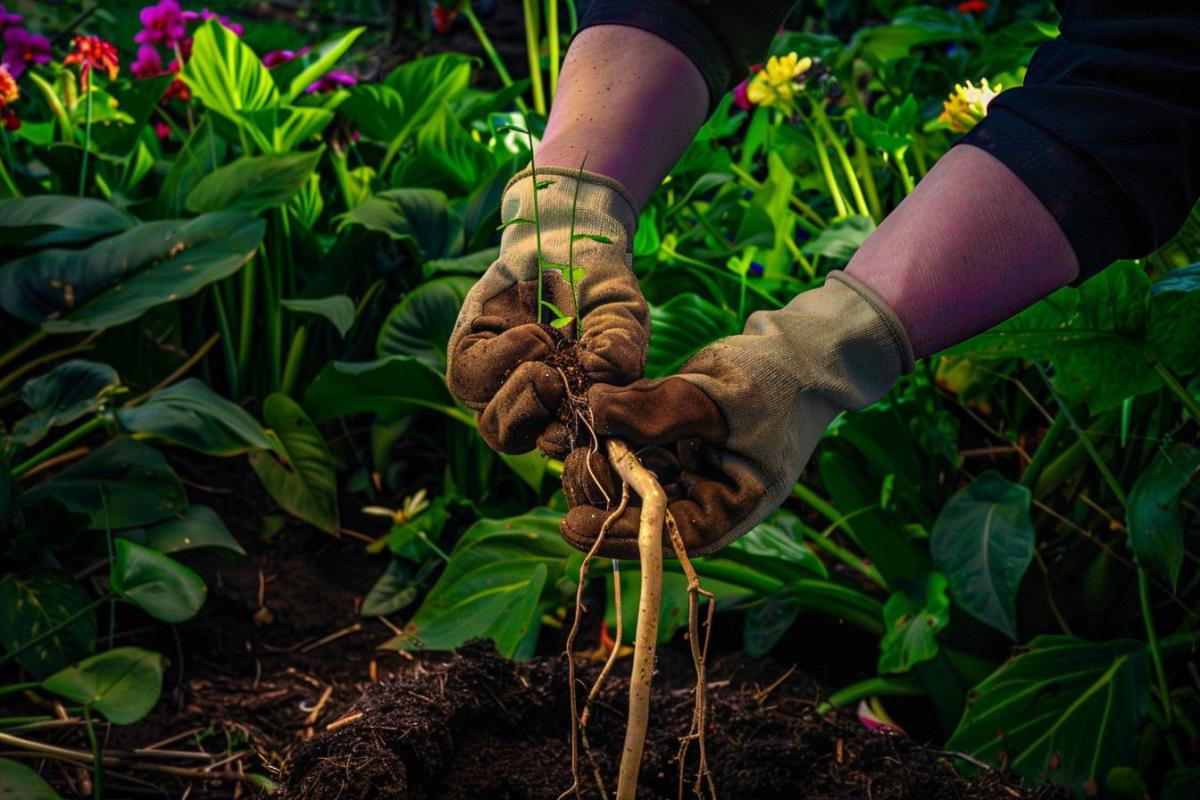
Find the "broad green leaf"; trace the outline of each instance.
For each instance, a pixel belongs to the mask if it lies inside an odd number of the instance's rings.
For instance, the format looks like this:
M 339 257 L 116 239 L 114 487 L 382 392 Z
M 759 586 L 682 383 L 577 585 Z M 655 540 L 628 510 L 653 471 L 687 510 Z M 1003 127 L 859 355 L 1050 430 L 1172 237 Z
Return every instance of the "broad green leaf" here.
M 207 592 L 204 582 L 192 569 L 158 551 L 124 538 L 118 538 L 115 543 L 116 554 L 111 566 L 110 587 L 122 598 L 138 606 L 152 617 L 165 622 L 176 623 L 192 619 L 203 605 Z
M 305 186 L 324 152 L 322 148 L 317 150 L 276 155 L 245 156 L 219 168 L 198 181 L 187 196 L 187 209 L 193 213 L 230 209 L 256 214 L 281 205 Z
M 780 591 L 772 594 L 746 612 L 743 631 L 743 645 L 748 655 L 757 658 L 765 657 L 786 633 L 794 622 L 803 606 L 786 591 Z
M 504 520 L 481 520 L 469 528 L 451 553 L 451 561 L 402 634 L 386 645 L 401 649 L 452 649 L 475 637 L 491 638 L 500 652 L 508 658 L 528 658 L 533 654 L 542 606 L 543 590 L 557 596 L 556 581 L 566 573 L 568 563 L 577 553 L 561 537 L 557 528 L 562 515 L 545 509 L 539 509 L 522 516 Z
M 328 109 L 311 106 L 282 106 L 253 110 L 245 110 L 237 112 L 238 119 L 257 147 L 264 154 L 287 155 L 318 135 L 334 120 L 334 112 Z
M 290 198 L 285 208 L 299 223 L 310 230 L 314 228 L 320 219 L 325 207 L 321 189 L 320 176 L 319 172 L 314 172 L 304 186 L 294 195 Z
M 645 373 L 646 377 L 661 377 L 675 373 L 684 362 L 700 349 L 715 340 L 738 332 L 740 327 L 734 315 L 694 293 L 690 292 L 674 296 L 665 303 L 651 307 L 653 333 L 649 348 Z
M 159 202 L 167 216 L 179 216 L 185 213 L 187 195 L 200 179 L 216 170 L 224 161 L 227 145 L 215 132 L 211 119 L 206 115 L 195 127 L 174 159 L 159 192 Z
M 415 155 L 400 162 L 393 176 L 392 185 L 419 185 L 440 186 L 445 184 L 463 191 L 468 191 L 479 185 L 497 169 L 496 160 L 490 151 L 470 136 L 447 106 L 441 105 L 420 130 L 417 136 Z
M 122 535 L 161 553 L 168 554 L 194 549 L 210 547 L 229 550 L 245 556 L 245 551 L 228 530 L 218 514 L 212 509 L 203 505 L 191 505 L 179 517 L 162 522 L 143 531 L 137 537 L 122 531 Z
M 934 567 L 947 577 L 954 600 L 970 614 L 1014 639 L 1017 635 L 1015 601 L 1017 589 L 1034 553 L 1035 532 L 1030 516 L 1031 495 L 1028 489 L 1005 479 L 995 472 L 987 471 L 946 503 L 933 527 L 930 543 Z
M 1161 451 L 1135 484 L 1128 498 L 1127 522 L 1130 546 L 1137 557 L 1138 564 L 1169 583 L 1173 590 L 1177 583 L 1185 552 L 1183 519 L 1179 504 L 1179 495 L 1200 472 L 1200 449 L 1185 444 L 1174 444 Z
M 43 680 L 43 688 L 76 703 L 88 706 L 116 724 L 127 725 L 137 722 L 152 710 L 161 696 L 163 667 L 161 654 L 134 647 L 119 647 L 90 657 Z
M 1200 370 L 1200 348 L 1196 347 L 1193 337 L 1182 332 L 1200 330 L 1200 263 L 1173 271 L 1153 284 L 1151 291 L 1149 328 L 1146 335 L 1148 349 L 1153 356 L 1178 375 L 1190 375 Z
M 136 218 L 111 204 L 100 200 L 59 195 L 39 195 L 31 197 L 0 200 L 0 247 L 38 248 L 51 246 L 76 245 L 121 232 L 137 224 Z
M 434 500 L 426 509 L 409 520 L 395 522 L 387 535 L 369 545 L 366 551 L 374 553 L 387 549 L 395 556 L 419 563 L 427 561 L 433 552 L 425 540 L 436 542 L 440 536 L 449 517 L 446 498 L 441 497 Z
M 17 443 L 28 446 L 40 441 L 53 427 L 67 425 L 100 408 L 101 402 L 100 395 L 106 390 L 119 385 L 119 379 L 115 370 L 107 364 L 76 359 L 61 364 L 45 374 L 26 382 L 22 388 L 22 402 L 35 413 L 21 419 L 14 424 L 12 435 Z
M 316 315 L 330 322 L 338 332 L 340 336 L 344 338 L 354 324 L 355 316 L 355 308 L 354 303 L 347 295 L 333 295 L 328 297 L 316 299 L 298 299 L 282 300 L 280 304 L 284 308 L 295 313 Z
M 213 456 L 231 456 L 253 451 L 273 449 L 273 445 L 260 424 L 245 410 L 214 392 L 199 379 L 189 378 L 167 388 L 156 391 L 149 399 L 139 405 L 115 411 L 116 421 L 125 432 L 161 440 Z
M 283 393 L 269 395 L 263 405 L 264 420 L 278 438 L 283 448 L 282 453 L 257 452 L 250 455 L 251 464 L 270 495 L 288 512 L 322 530 L 335 534 L 339 527 L 337 501 L 336 460 L 318 429 L 300 406 Z
M 823 563 L 814 553 L 801 543 L 801 537 L 797 530 L 802 523 L 796 515 L 783 511 L 777 511 L 746 534 L 730 543 L 721 552 L 721 556 L 745 565 L 757 567 L 761 572 L 787 582 L 806 577 L 827 577 L 827 571 Z
M 6 652 L 12 651 L 67 620 L 85 608 L 92 600 L 79 583 L 64 572 L 45 568 L 36 568 L 27 572 L 7 575 L 0 583 L 0 644 Z M 92 652 L 97 631 L 95 615 L 90 611 L 22 653 L 17 660 L 24 669 L 36 678 L 44 678 Z
M 874 221 L 868 216 L 850 216 L 843 219 L 835 221 L 804 246 L 804 251 L 810 255 L 821 255 L 840 262 L 848 261 L 867 238 L 875 229 Z
M 410 61 L 400 66 L 386 77 L 384 84 L 399 95 L 407 116 L 402 132 L 394 138 L 389 150 L 394 152 L 409 134 L 419 128 L 434 112 L 442 102 L 450 103 L 468 88 L 475 59 L 456 53 L 445 53 Z
M 403 128 L 406 116 L 403 100 L 398 92 L 383 84 L 361 83 L 348 89 L 348 96 L 338 108 L 338 113 L 345 117 L 349 122 L 365 139 L 388 144 Z
M 470 426 L 475 424 L 473 415 L 456 404 L 449 394 L 441 374 L 431 369 L 414 356 L 393 356 L 369 362 L 331 362 L 318 375 L 305 394 L 304 405 L 319 423 L 355 413 L 372 413 L 390 422 L 424 408 L 434 410 Z
M 950 601 L 946 593 L 947 579 L 939 573 L 933 573 L 892 594 L 883 608 L 885 632 L 880 644 L 878 668 L 881 673 L 906 672 L 919 663 L 933 658 L 939 652 L 935 635 L 949 623 Z
M 250 47 L 235 34 L 214 19 L 198 27 L 193 39 L 192 53 L 180 76 L 188 86 L 193 96 L 209 109 L 232 121 L 237 121 L 238 111 L 262 109 L 279 105 L 281 98 L 271 75 Z
M 272 73 L 285 102 L 290 102 L 301 96 L 310 85 L 334 67 L 366 29 L 361 26 L 326 40 L 292 61 L 275 68 Z
M 0 757 L 0 798 L 7 800 L 62 800 L 61 796 L 54 791 L 33 769 L 17 761 Z
M 1032 781 L 1052 780 L 1068 787 L 1076 797 L 1094 796 L 1111 767 L 1136 763 L 1138 738 L 1129 733 L 1140 728 L 1149 700 L 1147 656 L 1140 642 L 1125 640 L 1091 643 L 1073 636 L 1040 636 L 971 691 L 961 723 L 945 747 L 966 752 Z
M 0 271 L 0 308 L 24 322 L 42 326 L 47 333 L 77 333 L 98 330 L 133 320 L 153 307 L 191 297 L 207 285 L 237 272 L 256 251 L 264 232 L 263 223 L 241 212 L 218 211 L 189 220 L 144 223 L 81 250 L 47 249 L 16 260 Z
M 458 257 L 428 260 L 422 264 L 422 275 L 427 279 L 445 275 L 465 275 L 478 277 L 484 273 L 497 259 L 499 255 L 499 246 L 481 250 Z
M 376 344 L 376 354 L 381 357 L 400 355 L 412 355 L 438 373 L 444 373 L 446 368 L 446 345 L 467 292 L 475 282 L 473 278 L 461 277 L 445 277 L 424 282 L 406 295 L 389 313 L 380 330 Z
M 361 612 L 362 616 L 369 618 L 389 615 L 405 609 L 415 601 L 419 595 L 421 583 L 438 563 L 436 559 L 431 559 L 418 568 L 406 561 L 393 559 L 385 571 L 370 589 L 364 598 Z
M 24 499 L 27 503 L 43 498 L 53 498 L 69 509 L 87 516 L 89 528 L 96 530 L 116 529 L 148 525 L 182 513 L 188 505 L 183 486 L 160 452 L 153 448 L 123 436 L 102 447 L 48 480 L 25 491 Z
M 155 109 L 171 82 L 176 78 L 172 75 L 165 74 L 150 78 L 136 80 L 125 85 L 113 102 L 121 115 L 120 124 L 93 124 L 92 135 L 92 144 L 107 154 L 119 157 L 126 157 L 135 150 Z M 92 110 L 95 123 L 95 109 Z M 99 95 L 93 101 L 99 101 Z
M 459 254 L 464 246 L 464 233 L 461 221 L 451 210 L 443 192 L 431 189 L 393 189 L 372 196 L 351 210 L 337 218 L 340 229 L 352 225 L 360 225 L 370 230 L 385 234 L 395 240 L 411 244 L 424 259 L 445 258 Z

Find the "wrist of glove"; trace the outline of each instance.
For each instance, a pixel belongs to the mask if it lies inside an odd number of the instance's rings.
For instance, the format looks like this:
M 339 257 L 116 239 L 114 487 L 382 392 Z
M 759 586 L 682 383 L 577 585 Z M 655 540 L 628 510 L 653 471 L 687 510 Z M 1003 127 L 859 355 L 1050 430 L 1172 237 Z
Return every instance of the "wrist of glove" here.
M 674 377 L 638 381 L 627 386 L 595 385 L 586 393 L 597 435 L 624 438 L 661 481 L 689 555 L 710 553 L 750 530 L 786 498 L 828 424 L 842 411 L 864 407 L 883 396 L 899 376 L 913 369 L 912 349 L 899 319 L 873 292 L 843 272 L 833 272 L 822 287 L 797 296 L 782 310 L 752 314 L 743 334 L 726 338 L 699 351 Z M 620 496 L 619 482 L 602 453 L 578 447 L 565 459 L 563 481 L 570 509 L 561 526 L 564 537 L 581 551 L 589 549 Z M 635 507 L 611 523 L 600 551 L 606 557 L 635 558 L 639 508 Z M 671 556 L 672 548 L 664 542 L 664 555 Z
M 549 426 L 561 437 L 561 424 L 554 424 L 567 390 L 556 354 L 570 347 L 582 319 L 583 327 L 573 359 L 590 381 L 621 386 L 641 377 L 649 338 L 649 309 L 631 269 L 630 250 L 637 220 L 636 209 L 627 192 L 615 181 L 587 171 L 548 167 L 536 169 L 537 189 L 529 168 L 515 176 L 507 186 L 500 206 L 504 227 L 499 256 L 467 295 L 448 344 L 447 386 L 468 406 L 481 412 L 478 429 L 488 445 L 501 452 L 520 453 L 532 450 Z M 560 330 L 547 324 L 557 315 L 538 303 L 538 270 L 542 271 L 542 299 L 576 319 Z M 564 272 L 570 256 L 575 267 L 577 308 Z

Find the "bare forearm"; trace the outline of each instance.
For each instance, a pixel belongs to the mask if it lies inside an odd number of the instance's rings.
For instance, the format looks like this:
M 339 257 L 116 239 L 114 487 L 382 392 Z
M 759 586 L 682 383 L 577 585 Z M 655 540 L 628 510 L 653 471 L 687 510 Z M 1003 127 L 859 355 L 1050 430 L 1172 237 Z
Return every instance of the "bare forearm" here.
M 535 154 L 540 165 L 578 168 L 586 155 L 587 169 L 618 180 L 631 194 L 639 207 L 645 203 L 685 150 L 704 121 L 708 102 L 706 83 L 695 65 L 677 48 L 652 33 L 626 26 L 600 25 L 582 30 L 568 50 L 544 137 Z
M 866 241 L 845 270 L 879 294 L 903 322 L 917 357 L 932 354 L 997 324 L 1076 278 L 1079 268 L 1075 253 L 1058 224 L 1032 192 L 1004 165 L 988 153 L 966 144 L 953 148 Z

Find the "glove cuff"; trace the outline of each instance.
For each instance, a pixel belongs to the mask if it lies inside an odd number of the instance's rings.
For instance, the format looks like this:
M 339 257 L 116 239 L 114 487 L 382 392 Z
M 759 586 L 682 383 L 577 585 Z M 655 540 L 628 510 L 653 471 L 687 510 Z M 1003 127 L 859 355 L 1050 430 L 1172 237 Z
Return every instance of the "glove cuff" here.
M 502 250 L 507 253 L 536 252 L 538 231 L 532 221 L 539 220 L 543 260 L 557 264 L 565 264 L 568 257 L 573 212 L 575 233 L 610 241 L 604 247 L 618 247 L 622 253 L 630 252 L 638 218 L 636 207 L 627 190 L 617 181 L 596 173 L 561 167 L 536 167 L 537 182 L 544 187 L 537 192 L 537 208 L 535 214 L 534 201 L 533 170 L 528 167 L 515 175 L 506 186 L 501 204 L 501 219 L 505 226 L 502 238 Z M 576 254 L 592 240 L 581 239 L 574 243 Z

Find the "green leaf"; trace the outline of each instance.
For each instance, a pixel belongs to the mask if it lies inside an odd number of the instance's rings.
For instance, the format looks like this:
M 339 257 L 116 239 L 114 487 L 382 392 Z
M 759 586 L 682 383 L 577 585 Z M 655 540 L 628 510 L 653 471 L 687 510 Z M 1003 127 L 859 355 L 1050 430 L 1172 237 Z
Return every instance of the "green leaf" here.
M 653 334 L 650 342 L 645 373 L 646 377 L 661 377 L 675 373 L 684 362 L 700 349 L 715 340 L 738 332 L 740 327 L 733 315 L 691 291 L 673 297 L 665 303 L 651 308 Z
M 282 446 L 282 452 L 257 452 L 250 455 L 251 464 L 270 495 L 288 512 L 322 530 L 333 533 L 339 529 L 337 501 L 336 461 L 320 432 L 298 404 L 286 395 L 277 393 L 267 397 L 263 405 L 263 415 L 267 425 L 274 431 Z
M 285 102 L 290 102 L 301 96 L 310 85 L 334 67 L 366 29 L 362 27 L 357 27 L 323 42 L 292 61 L 276 67 L 272 74 Z
M 92 601 L 81 585 L 66 573 L 48 568 L 35 568 L 27 572 L 9 575 L 0 581 L 0 646 L 11 652 L 79 612 Z M 92 652 L 98 627 L 94 613 L 87 613 L 17 656 L 18 664 L 37 679 L 44 678 Z
M 186 198 L 197 181 L 215 170 L 223 163 L 227 147 L 223 139 L 216 135 L 211 119 L 206 115 L 195 127 L 175 157 L 159 192 L 159 202 L 167 216 L 181 216 L 186 210 Z
M 754 606 L 746 612 L 743 633 L 743 645 L 748 655 L 757 658 L 765 657 L 789 630 L 803 607 L 786 589 L 766 597 L 764 601 Z
M 1136 762 L 1138 738 L 1129 734 L 1142 724 L 1149 698 L 1147 658 L 1140 642 L 1125 640 L 1091 643 L 1071 636 L 1039 636 L 1025 649 L 972 690 L 962 720 L 946 747 L 951 750 L 964 751 L 1032 781 L 1052 780 L 1068 786 L 1076 797 L 1095 796 L 1109 768 Z
M 193 213 L 230 209 L 255 214 L 281 205 L 305 186 L 325 150 L 321 148 L 316 150 L 278 155 L 245 156 L 219 168 L 199 180 L 188 194 L 186 206 Z
M 867 238 L 875 230 L 875 222 L 869 217 L 857 215 L 835 221 L 803 247 L 806 254 L 824 256 L 840 262 L 848 261 Z
M 76 245 L 121 232 L 137 224 L 137 219 L 107 202 L 93 199 L 59 195 L 39 195 L 31 197 L 0 200 L 0 247 L 40 248 L 50 246 Z
M 497 246 L 454 258 L 438 259 L 427 261 L 422 264 L 422 275 L 427 279 L 443 275 L 471 275 L 477 278 L 485 272 L 497 259 L 499 255 L 499 247 Z
M 113 102 L 121 118 L 119 124 L 108 124 L 92 125 L 92 144 L 108 155 L 120 157 L 129 156 L 138 146 L 155 108 L 174 79 L 173 75 L 164 75 L 136 80 L 123 86 Z M 93 114 L 95 123 L 95 108 Z
M 63 363 L 45 374 L 26 382 L 22 388 L 22 402 L 34 412 L 15 423 L 12 432 L 13 439 L 19 444 L 29 446 L 38 442 L 54 427 L 67 425 L 99 409 L 101 405 L 100 395 L 106 390 L 119 385 L 119 379 L 115 370 L 107 364 L 76 359 Z
M 194 549 L 211 547 L 233 551 L 241 555 L 246 555 L 245 551 L 228 530 L 218 514 L 212 509 L 203 505 L 190 505 L 180 517 L 162 522 L 147 529 L 136 540 L 157 552 L 168 554 Z M 126 538 L 136 539 L 129 532 L 121 532 Z
M 193 96 L 209 109 L 232 121 L 238 120 L 238 111 L 263 109 L 278 106 L 281 101 L 274 79 L 255 54 L 238 36 L 214 19 L 198 27 L 193 39 L 192 53 L 180 76 L 188 86 Z
M 141 436 L 147 436 L 213 456 L 229 456 L 256 451 L 273 449 L 273 444 L 259 423 L 242 408 L 217 394 L 199 379 L 189 378 L 167 388 L 156 391 L 149 399 L 139 405 L 115 411 L 116 421 L 124 431 Z
M 153 307 L 191 297 L 210 283 L 236 273 L 254 253 L 263 238 L 264 223 L 240 212 L 219 211 L 186 221 L 147 222 L 81 250 L 46 249 L 9 263 L 0 273 L 0 308 L 27 324 L 40 324 L 47 333 L 77 333 L 98 330 L 133 320 Z
M 204 582 L 193 570 L 164 554 L 124 538 L 118 538 L 115 543 L 116 554 L 111 567 L 110 584 L 114 592 L 126 600 L 136 605 L 156 619 L 170 623 L 182 622 L 192 618 L 203 605 L 207 592 Z
M 568 325 L 575 319 L 571 316 L 563 316 L 555 319 L 550 322 L 551 328 L 560 329 L 564 328 Z
M 572 238 L 573 241 L 584 240 L 588 240 L 603 244 L 612 244 L 611 238 L 600 234 L 580 233 L 575 233 Z
M 331 362 L 318 375 L 305 394 L 304 405 L 318 422 L 322 422 L 355 413 L 372 413 L 389 422 L 424 408 L 434 410 L 472 427 L 475 423 L 473 415 L 457 405 L 448 392 L 442 374 L 431 369 L 414 356 L 392 356 L 369 362 Z
M 338 111 L 365 139 L 377 142 L 388 143 L 402 131 L 405 118 L 404 102 L 399 93 L 384 84 L 361 83 L 347 89 L 348 97 L 338 106 Z
M 1015 639 L 1017 635 L 1015 601 L 1017 589 L 1034 553 L 1035 532 L 1030 516 L 1031 495 L 1028 489 L 1005 479 L 995 472 L 987 471 L 948 501 L 934 524 L 930 542 L 934 568 L 948 578 L 952 595 L 958 604 L 971 615 Z
M 444 194 L 434 189 L 393 189 L 376 194 L 338 218 L 339 229 L 354 224 L 384 234 L 395 240 L 411 244 L 423 258 L 446 258 L 458 254 L 464 246 L 464 233 L 461 221 L 451 210 Z
M 437 650 L 452 649 L 473 638 L 489 637 L 505 657 L 523 659 L 533 655 L 545 591 L 556 598 L 555 582 L 563 576 L 576 551 L 562 539 L 557 528 L 562 515 L 545 509 L 539 509 L 522 516 L 504 520 L 480 520 L 465 532 L 452 553 L 450 563 L 402 633 L 385 646 L 409 650 L 424 649 Z
M 756 567 L 761 572 L 786 582 L 805 577 L 829 577 L 822 560 L 802 543 L 798 530 L 802 525 L 800 519 L 789 512 L 780 510 L 742 536 L 727 545 L 721 552 L 723 557 L 734 560 L 743 565 Z
M 62 800 L 61 796 L 54 791 L 33 769 L 19 762 L 5 758 L 0 758 L 0 798 L 11 800 Z
M 323 318 L 330 322 L 336 329 L 340 336 L 344 338 L 354 324 L 355 314 L 354 302 L 346 295 L 339 294 L 317 299 L 298 299 L 282 300 L 280 304 L 284 308 L 295 313 L 312 314 Z
M 388 75 L 384 82 L 387 87 L 397 92 L 408 115 L 405 125 L 406 132 L 416 130 L 433 114 L 441 103 L 450 103 L 468 88 L 475 59 L 456 53 L 445 53 L 406 62 Z M 400 137 L 396 147 L 404 138 Z
M 417 138 L 415 156 L 401 161 L 394 175 L 393 185 L 448 185 L 463 191 L 469 191 L 484 182 L 497 168 L 496 159 L 486 147 L 473 139 L 446 105 L 442 105 L 420 129 Z
M 361 613 L 363 617 L 369 618 L 389 615 L 408 607 L 416 600 L 419 594 L 421 582 L 428 573 L 426 565 L 416 568 L 407 562 L 394 558 L 385 571 L 370 589 L 364 598 Z M 428 566 L 436 566 L 436 561 L 428 561 Z
M 1136 555 L 1138 564 L 1169 583 L 1172 589 L 1176 587 L 1185 552 L 1183 520 L 1179 505 L 1179 496 L 1200 471 L 1200 449 L 1185 444 L 1173 444 L 1159 452 L 1155 459 L 1136 482 L 1128 498 L 1127 522 L 1130 545 Z
M 23 499 L 27 504 L 42 498 L 51 498 L 63 504 L 67 509 L 87 515 L 89 529 L 100 530 L 145 526 L 184 512 L 188 505 L 183 486 L 162 455 L 156 449 L 123 436 L 93 452 L 52 478 L 26 491 Z
M 949 623 L 950 601 L 946 593 L 947 579 L 939 573 L 932 573 L 917 581 L 910 586 L 893 593 L 883 608 L 885 632 L 880 644 L 881 651 L 878 666 L 880 673 L 895 673 L 908 671 L 915 665 L 935 657 L 939 649 L 935 635 Z
M 411 355 L 438 373 L 444 374 L 446 367 L 446 346 L 466 294 L 475 282 L 474 278 L 453 276 L 426 281 L 419 285 L 394 306 L 382 324 L 376 343 L 376 354 L 380 357 L 400 355 Z
M 119 647 L 90 657 L 43 680 L 43 688 L 76 703 L 87 706 L 116 724 L 127 725 L 137 722 L 149 713 L 157 703 L 162 691 L 162 658 L 160 654 L 134 647 Z
M 1200 349 L 1190 337 L 1180 332 L 1200 330 L 1200 263 L 1173 271 L 1152 285 L 1151 290 L 1149 326 L 1146 337 L 1147 348 L 1154 357 L 1178 375 L 1190 375 L 1200 370 Z
M 503 222 L 496 227 L 496 230 L 502 230 L 510 226 L 528 224 L 536 224 L 534 220 L 525 218 L 513 218 L 513 219 Z

